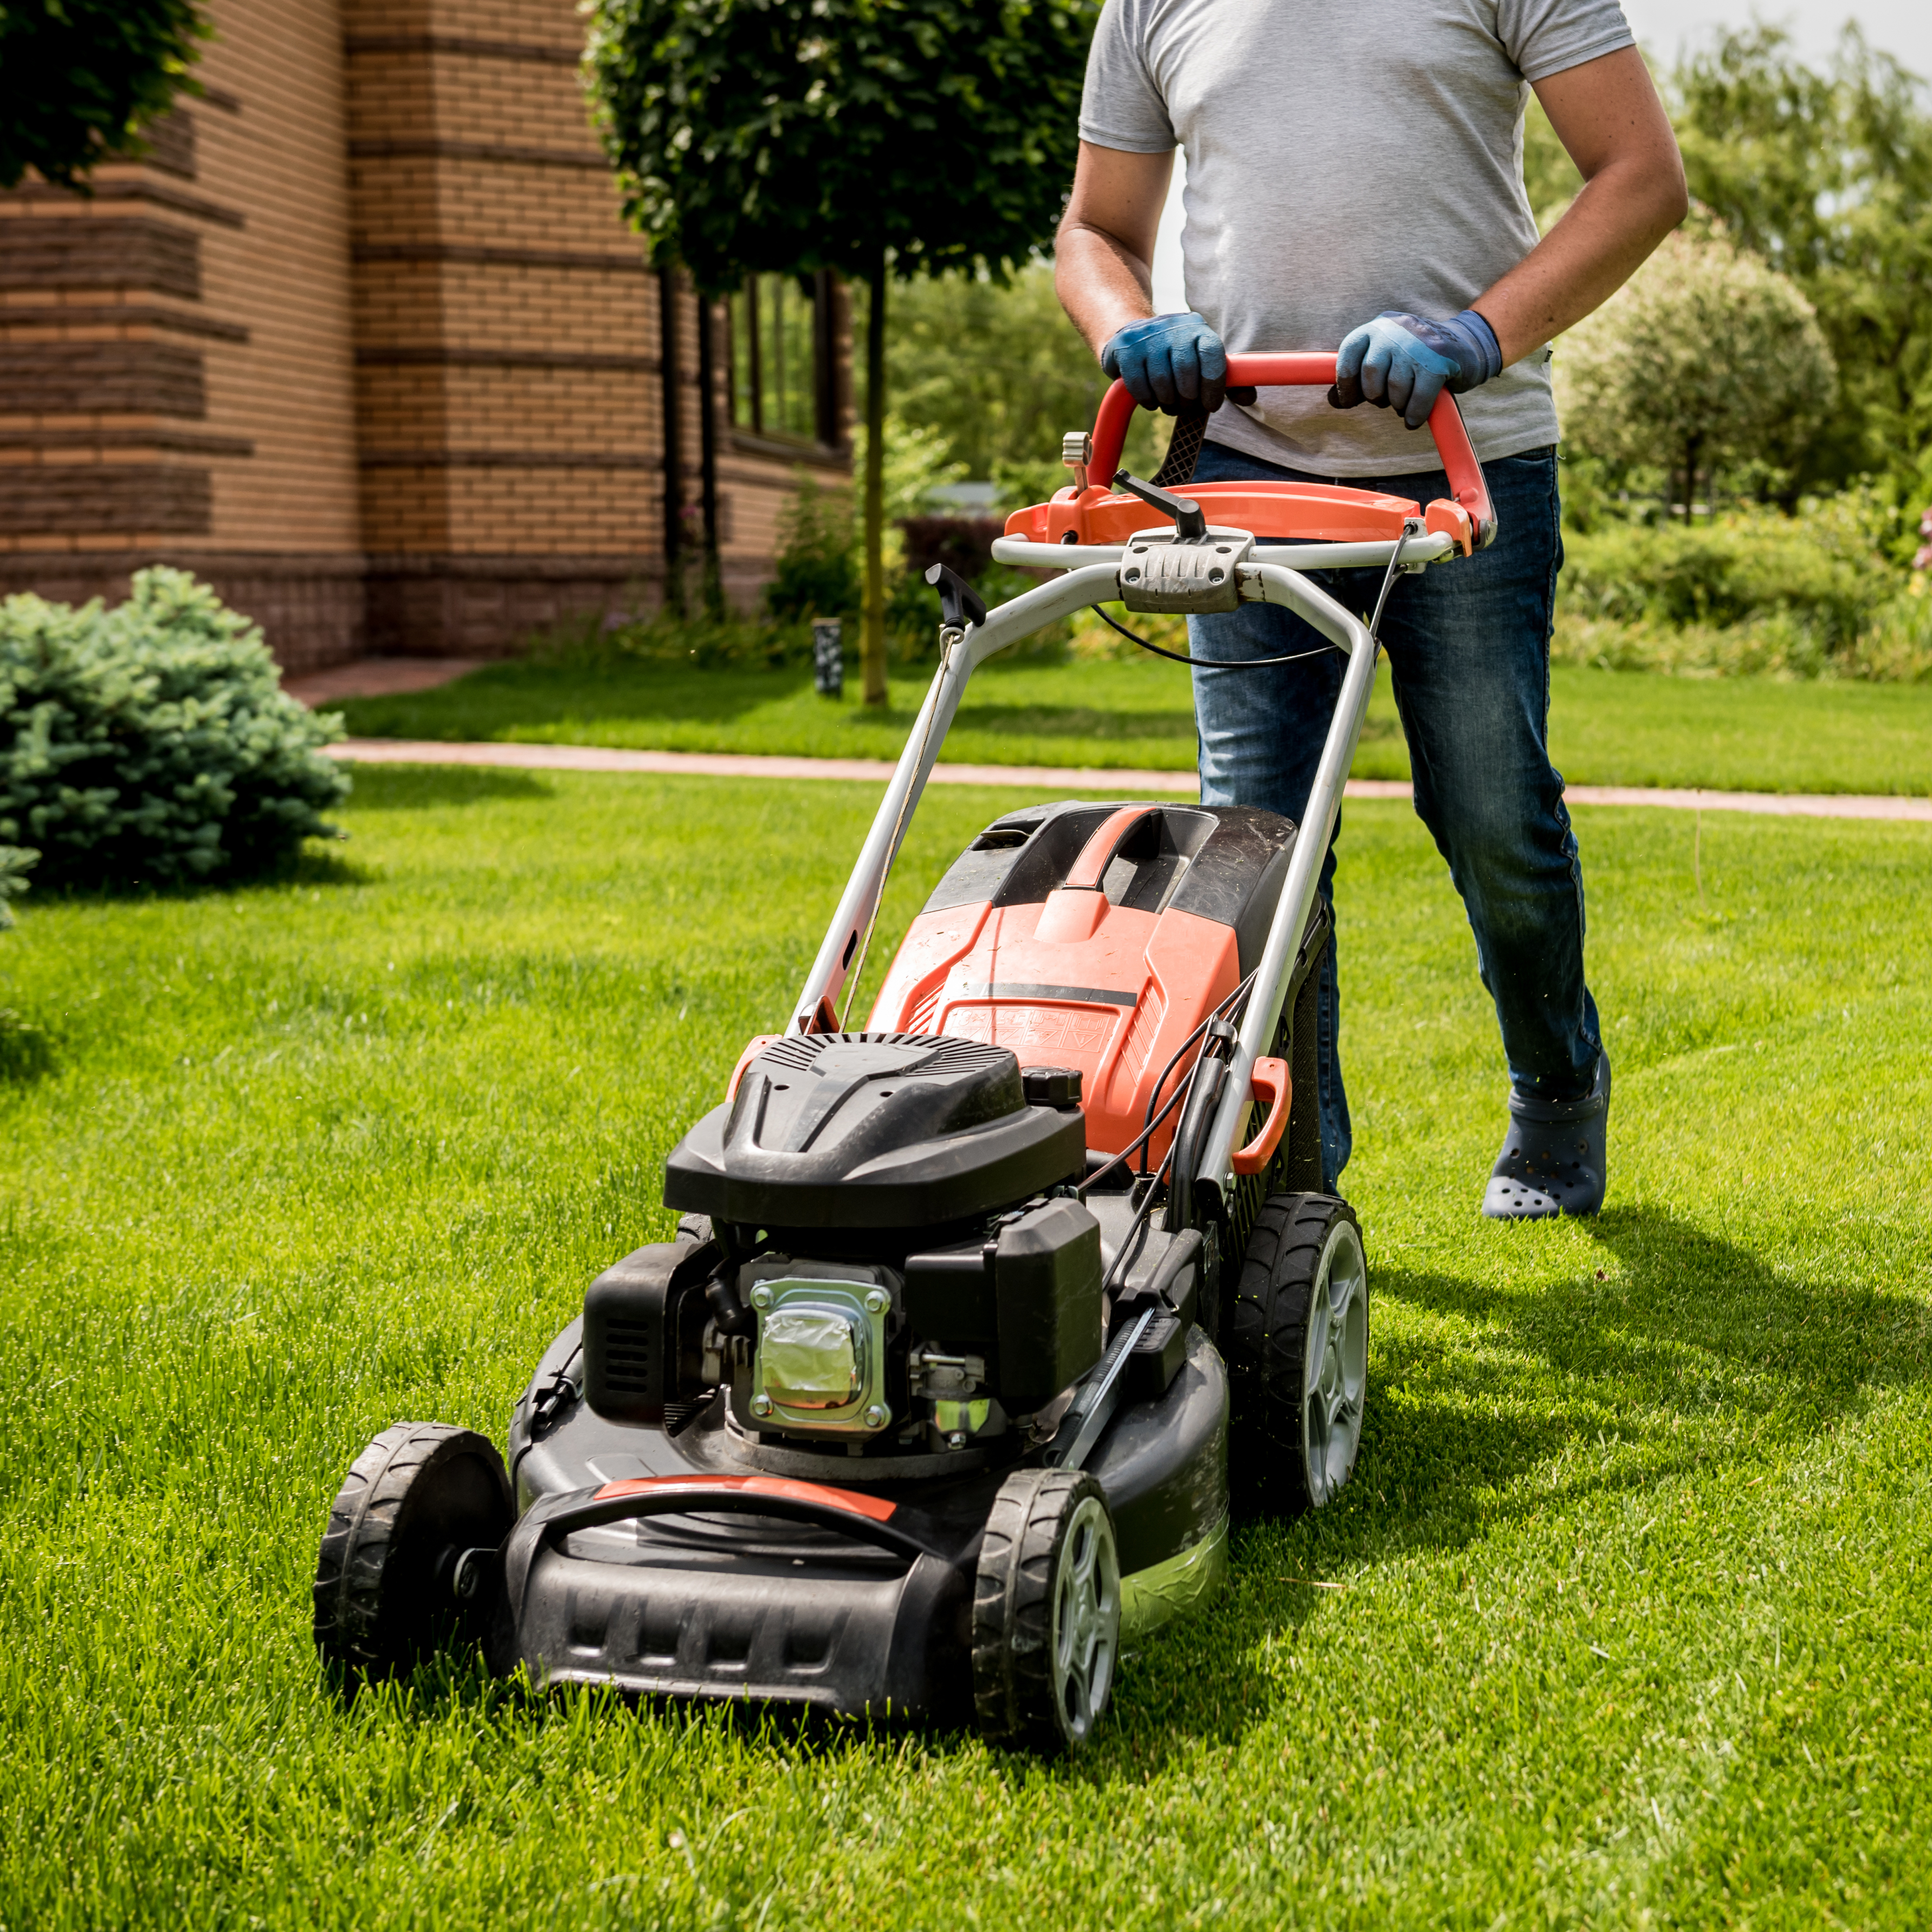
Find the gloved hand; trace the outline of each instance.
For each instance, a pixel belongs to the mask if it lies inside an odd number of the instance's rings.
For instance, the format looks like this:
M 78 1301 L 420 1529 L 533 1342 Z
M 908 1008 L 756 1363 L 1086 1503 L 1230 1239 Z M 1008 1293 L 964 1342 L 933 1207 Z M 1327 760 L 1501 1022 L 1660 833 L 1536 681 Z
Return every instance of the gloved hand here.
M 1198 312 L 1159 316 L 1127 324 L 1111 338 L 1101 351 L 1100 363 L 1105 374 L 1124 380 L 1137 404 L 1174 416 L 1183 402 L 1199 402 L 1210 413 L 1219 409 L 1226 393 L 1227 358 L 1221 339 Z
M 1497 338 L 1486 320 L 1474 310 L 1466 310 L 1450 320 L 1433 320 L 1401 311 L 1387 311 L 1348 334 L 1338 351 L 1336 383 L 1328 395 L 1331 406 L 1347 410 L 1366 400 L 1379 407 L 1394 407 L 1412 431 L 1422 426 L 1444 388 L 1460 395 L 1500 374 L 1504 363 Z

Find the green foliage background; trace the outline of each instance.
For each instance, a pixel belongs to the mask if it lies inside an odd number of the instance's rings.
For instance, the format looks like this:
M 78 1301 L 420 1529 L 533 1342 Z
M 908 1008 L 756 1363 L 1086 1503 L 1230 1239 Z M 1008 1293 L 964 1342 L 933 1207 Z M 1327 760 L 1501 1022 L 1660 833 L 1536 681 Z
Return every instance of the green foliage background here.
M 14 187 L 30 166 L 52 183 L 76 186 L 94 164 L 127 148 L 140 125 L 166 111 L 199 53 L 196 42 L 204 35 L 191 0 L 6 0 L 0 7 L 0 189 Z
M 607 150 L 618 170 L 627 211 L 662 263 L 681 260 L 704 288 L 722 293 L 751 272 L 830 268 L 862 278 L 886 250 L 902 275 L 957 264 L 1019 263 L 1052 231 L 1073 169 L 1080 82 L 1097 4 L 1090 0 L 600 0 L 592 10 L 586 62 Z

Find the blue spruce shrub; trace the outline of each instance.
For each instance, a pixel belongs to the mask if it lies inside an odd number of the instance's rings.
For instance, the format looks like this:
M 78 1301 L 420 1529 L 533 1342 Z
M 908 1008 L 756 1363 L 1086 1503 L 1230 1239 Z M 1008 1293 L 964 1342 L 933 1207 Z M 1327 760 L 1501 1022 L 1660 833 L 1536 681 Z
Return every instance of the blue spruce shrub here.
M 231 881 L 261 874 L 287 861 L 305 837 L 336 836 L 320 814 L 347 794 L 350 780 L 321 748 L 340 733 L 339 718 L 315 716 L 280 690 L 279 672 L 256 626 L 184 572 L 156 567 L 136 574 L 127 602 L 109 610 L 97 600 L 77 609 L 24 594 L 0 599 L 0 843 L 38 849 L 35 883 L 44 887 L 168 886 Z

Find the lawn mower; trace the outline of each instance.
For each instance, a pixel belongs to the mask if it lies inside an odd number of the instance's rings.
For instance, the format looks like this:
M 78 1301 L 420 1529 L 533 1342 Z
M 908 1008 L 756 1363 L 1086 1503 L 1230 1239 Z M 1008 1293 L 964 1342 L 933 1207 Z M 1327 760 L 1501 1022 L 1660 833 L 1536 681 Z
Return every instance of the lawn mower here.
M 1324 1506 L 1349 1479 L 1360 1437 L 1367 1364 L 1368 1277 L 1356 1216 L 1323 1186 L 1316 1107 L 1316 984 L 1328 926 L 1317 882 L 1375 676 L 1376 624 L 1396 574 L 1472 554 L 1494 534 L 1488 494 L 1454 400 L 1444 394 L 1430 420 L 1451 494 L 1426 505 L 1370 490 L 1274 481 L 1186 486 L 1201 425 L 1183 423 L 1154 482 L 1118 468 L 1132 400 L 1116 382 L 1088 432 L 1066 440 L 1071 486 L 1010 518 L 995 557 L 1054 576 L 990 613 L 967 582 L 939 568 L 940 662 L 824 940 L 783 1028 L 747 1045 L 721 1101 L 669 1153 L 662 1197 L 678 1228 L 598 1275 L 517 1403 L 504 1456 L 481 1434 L 443 1424 L 398 1424 L 368 1445 L 331 1506 L 314 1594 L 321 1655 L 350 1684 L 405 1670 L 441 1643 L 478 1642 L 494 1670 L 628 1694 L 970 1724 L 999 1743 L 1052 1753 L 1092 1737 L 1127 1645 L 1207 1600 L 1225 1574 L 1230 1507 L 1282 1514 Z M 1348 662 L 1303 824 L 1246 807 L 1078 800 L 1002 812 L 958 855 L 905 934 L 861 1031 L 848 1021 L 889 871 L 974 669 L 1040 628 L 1105 602 L 1137 612 L 1227 612 L 1248 599 L 1290 607 Z M 1232 356 L 1235 385 L 1331 384 L 1332 356 Z M 1304 574 L 1336 567 L 1381 569 L 1380 596 L 1365 623 Z

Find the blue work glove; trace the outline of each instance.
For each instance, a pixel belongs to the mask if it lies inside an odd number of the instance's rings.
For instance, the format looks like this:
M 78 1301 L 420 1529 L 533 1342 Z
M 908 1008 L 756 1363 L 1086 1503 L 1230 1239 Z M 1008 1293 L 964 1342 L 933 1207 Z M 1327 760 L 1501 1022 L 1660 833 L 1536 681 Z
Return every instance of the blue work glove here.
M 1487 321 L 1474 310 L 1466 310 L 1453 319 L 1438 321 L 1400 311 L 1387 311 L 1348 334 L 1338 351 L 1336 382 L 1328 400 L 1336 408 L 1354 408 L 1365 400 L 1380 407 L 1394 407 L 1412 431 L 1424 425 L 1442 389 L 1462 394 L 1500 374 L 1504 363 L 1497 338 Z
M 1138 406 L 1175 416 L 1183 402 L 1199 402 L 1210 413 L 1219 409 L 1226 393 L 1227 361 L 1224 346 L 1216 334 L 1198 312 L 1159 316 L 1128 324 L 1112 336 L 1100 352 L 1104 373 L 1124 380 Z

